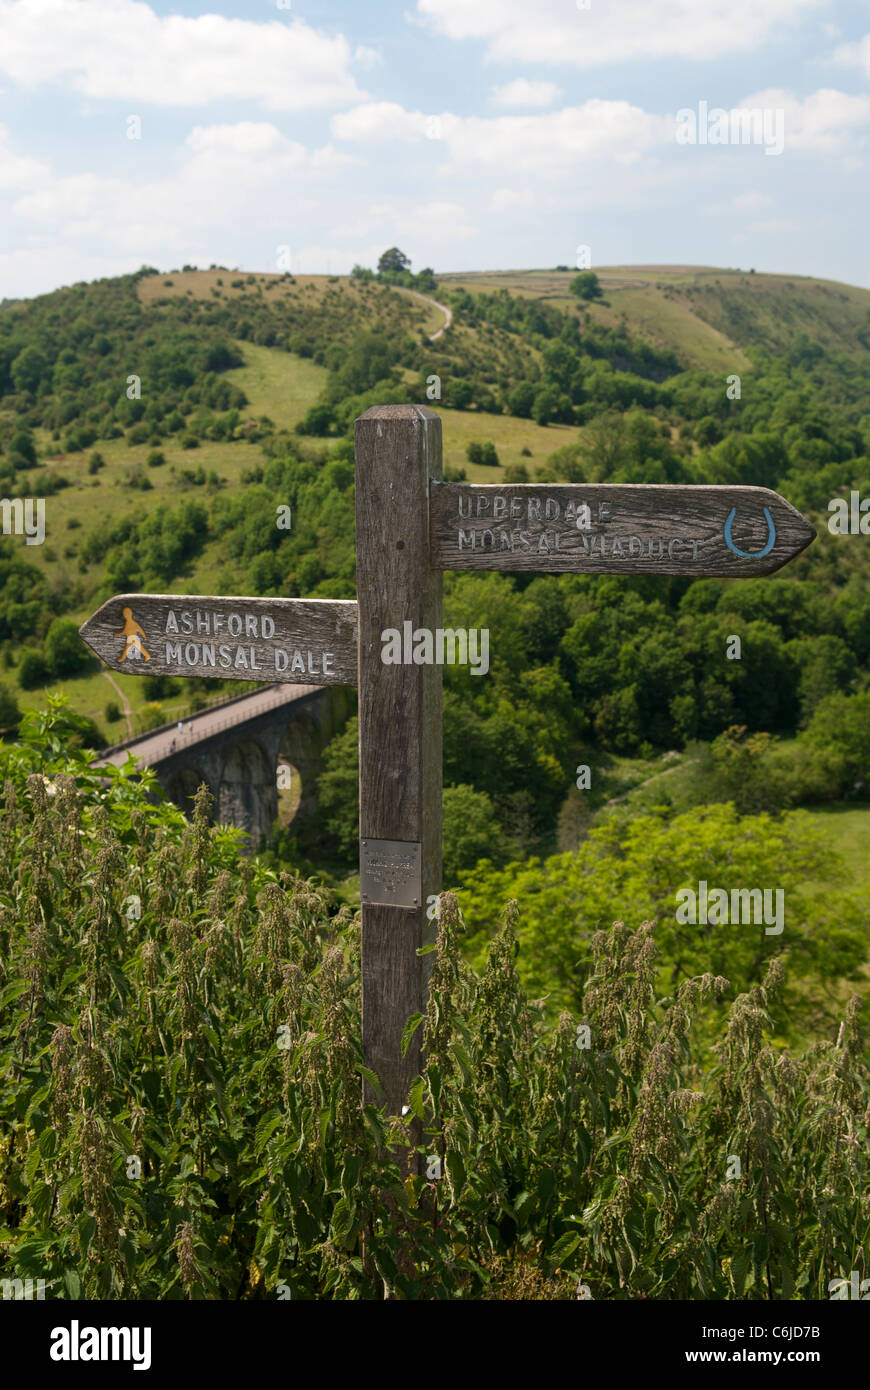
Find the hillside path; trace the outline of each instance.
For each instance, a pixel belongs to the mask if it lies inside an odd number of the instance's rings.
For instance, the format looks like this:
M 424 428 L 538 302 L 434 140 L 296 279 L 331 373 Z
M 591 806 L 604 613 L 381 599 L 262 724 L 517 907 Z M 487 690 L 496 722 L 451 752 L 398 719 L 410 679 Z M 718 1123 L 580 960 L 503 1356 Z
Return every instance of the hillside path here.
M 444 332 L 452 323 L 452 312 L 449 307 L 420 292 L 408 289 L 404 287 L 396 287 L 403 289 L 403 291 L 438 309 L 445 315 L 445 321 L 439 329 L 433 334 L 429 335 L 429 341 L 435 341 L 442 336 Z
M 122 709 L 126 725 L 126 731 L 128 739 L 132 737 L 133 733 L 132 726 L 132 709 L 128 699 L 111 674 L 105 667 L 102 672 L 120 699 Z
M 609 807 L 623 802 L 634 792 L 646 786 L 659 779 L 670 775 L 686 765 L 685 763 L 677 763 L 666 769 L 660 770 L 619 796 L 611 799 L 604 803 L 604 807 Z

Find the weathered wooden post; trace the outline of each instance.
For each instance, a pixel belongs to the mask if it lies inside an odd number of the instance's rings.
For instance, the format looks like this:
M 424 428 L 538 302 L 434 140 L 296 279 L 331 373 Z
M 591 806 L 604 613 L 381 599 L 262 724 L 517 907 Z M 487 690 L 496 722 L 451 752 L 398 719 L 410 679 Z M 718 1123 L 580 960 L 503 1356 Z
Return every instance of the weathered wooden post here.
M 393 629 L 404 635 L 423 628 L 433 632 L 441 625 L 442 576 L 429 566 L 429 480 L 441 478 L 441 420 L 427 406 L 388 405 L 370 409 L 356 421 L 357 596 L 359 619 L 360 881 L 362 917 L 362 1021 L 364 1058 L 380 1079 L 389 1110 L 400 1113 L 413 1078 L 421 1070 L 421 1027 L 414 1035 L 405 1057 L 401 1056 L 401 1034 L 409 1016 L 423 1012 L 431 959 L 416 952 L 434 937 L 435 925 L 427 918 L 427 899 L 441 891 L 441 813 L 442 769 L 441 666 L 385 663 L 382 659 L 384 630 Z M 365 1098 L 379 1100 L 366 1082 Z

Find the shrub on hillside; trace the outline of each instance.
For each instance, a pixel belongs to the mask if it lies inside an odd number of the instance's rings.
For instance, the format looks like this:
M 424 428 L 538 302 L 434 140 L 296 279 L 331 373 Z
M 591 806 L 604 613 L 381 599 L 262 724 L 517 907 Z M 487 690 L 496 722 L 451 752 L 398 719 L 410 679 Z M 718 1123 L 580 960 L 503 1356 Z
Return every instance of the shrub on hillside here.
M 44 685 L 49 678 L 50 670 L 45 655 L 40 649 L 28 648 L 22 653 L 18 667 L 18 682 L 22 690 L 31 690 Z
M 530 479 L 528 470 L 524 464 L 513 464 L 506 467 L 504 474 L 504 481 L 508 483 L 528 483 Z M 537 476 L 539 481 L 541 471 L 539 470 Z
M 296 424 L 296 432 L 301 435 L 316 436 L 325 436 L 331 434 L 335 425 L 335 416 L 332 407 L 325 402 L 311 406 L 305 416 Z
M 485 441 L 473 440 L 468 444 L 466 452 L 469 462 L 479 465 L 492 466 L 499 466 L 499 457 L 493 441 Z
M 464 872 L 473 868 L 479 859 L 486 857 L 491 852 L 493 843 L 501 832 L 497 817 L 490 797 L 467 784 L 445 785 L 442 795 L 442 822 L 443 879 L 445 883 L 456 884 Z
M 574 277 L 569 286 L 570 292 L 582 300 L 593 300 L 602 297 L 603 292 L 599 283 L 598 277 L 593 271 L 584 271 Z
M 10 455 L 16 469 L 35 467 L 37 463 L 37 456 L 34 442 L 29 430 L 18 428 L 12 436 L 9 446 Z
M 125 479 L 125 484 L 128 488 L 145 491 L 153 489 L 153 484 L 150 478 L 144 470 L 141 465 L 137 465 L 127 473 Z
M 474 388 L 471 382 L 462 378 L 449 380 L 447 387 L 447 405 L 458 410 L 468 409 L 474 402 Z
M 58 679 L 65 679 L 80 674 L 92 664 L 93 658 L 89 650 L 81 639 L 76 622 L 68 619 L 56 618 L 51 624 L 45 637 L 45 655 L 51 674 Z
M 21 717 L 21 713 L 13 690 L 5 683 L 0 683 L 0 737 L 8 738 L 15 735 Z

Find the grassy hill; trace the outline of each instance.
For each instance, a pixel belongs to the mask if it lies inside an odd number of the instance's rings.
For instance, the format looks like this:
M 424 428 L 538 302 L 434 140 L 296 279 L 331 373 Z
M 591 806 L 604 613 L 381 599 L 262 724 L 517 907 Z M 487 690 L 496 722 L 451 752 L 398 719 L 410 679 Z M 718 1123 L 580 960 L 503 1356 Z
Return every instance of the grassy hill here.
M 821 279 L 708 267 L 672 266 L 607 267 L 596 270 L 607 303 L 593 302 L 587 306 L 594 321 L 612 328 L 625 316 L 633 332 L 658 347 L 673 349 L 684 365 L 725 372 L 751 369 L 744 348 L 763 347 L 774 353 L 786 351 L 802 333 L 826 348 L 860 358 L 870 346 L 870 290 Z M 465 288 L 471 295 L 505 289 L 513 295 L 537 299 L 567 309 L 577 306 L 568 289 L 576 271 L 526 270 L 441 275 L 438 282 L 446 288 Z
M 290 450 L 322 470 L 329 458 L 348 459 L 346 425 L 375 399 L 425 399 L 425 381 L 438 374 L 443 396 L 431 402 L 444 420 L 444 462 L 449 473 L 485 483 L 509 476 L 609 476 L 584 472 L 583 454 L 601 435 L 600 420 L 632 403 L 652 421 L 647 435 L 625 448 L 625 476 L 641 481 L 654 436 L 665 443 L 664 478 L 719 480 L 715 460 L 706 463 L 696 419 L 718 410 L 720 434 L 741 426 L 721 413 L 722 373 L 757 369 L 747 354 L 762 346 L 775 355 L 806 337 L 831 377 L 845 361 L 866 372 L 870 292 L 819 280 L 693 267 L 609 267 L 599 271 L 604 300 L 580 305 L 568 290 L 574 272 L 526 271 L 444 275 L 431 293 L 357 277 L 238 274 L 228 270 L 153 272 L 69 288 L 0 309 L 0 461 L 9 495 L 47 495 L 46 545 L 5 544 L 43 576 L 45 602 L 33 635 L 40 640 L 53 611 L 80 622 L 112 588 L 106 562 L 126 543 L 121 533 L 100 547 L 94 540 L 126 522 L 128 535 L 187 502 L 201 503 L 211 519 L 182 561 L 141 577 L 141 587 L 186 592 L 250 592 L 252 544 L 237 539 L 250 498 L 262 509 L 281 499 L 264 485 L 264 460 Z M 260 592 L 315 593 L 339 581 L 352 593 L 352 521 L 341 535 L 312 498 L 280 555 L 299 549 L 318 558 L 258 582 Z M 547 385 L 550 349 L 562 341 L 574 344 L 595 382 L 615 395 L 581 393 L 542 423 L 512 405 L 512 389 L 529 380 Z M 80 711 L 98 719 L 113 689 L 96 673 L 57 681 Z M 37 358 L 55 355 L 31 389 L 14 390 L 14 359 L 23 342 Z M 389 359 L 374 377 L 348 373 L 359 345 L 387 345 Z M 325 400 L 341 413 L 324 433 L 297 434 L 313 407 Z M 827 584 L 843 585 L 858 564 L 828 546 Z M 754 430 L 783 395 L 778 384 L 753 393 Z M 471 442 L 492 441 L 500 462 L 494 467 L 468 462 Z M 115 677 L 134 711 L 146 702 L 141 680 Z M 22 637 L 0 641 L 12 684 Z M 15 456 L 16 430 L 31 439 L 37 467 Z M 142 376 L 142 404 L 124 398 L 130 372 Z M 43 703 L 44 688 L 19 692 L 22 708 Z M 861 393 L 851 381 L 846 392 L 853 420 L 860 410 Z M 844 483 L 851 468 L 847 450 L 837 447 Z M 433 300 L 452 305 L 454 322 L 444 332 L 445 314 Z M 820 388 L 792 373 L 795 391 Z M 525 320 L 516 305 L 535 310 Z

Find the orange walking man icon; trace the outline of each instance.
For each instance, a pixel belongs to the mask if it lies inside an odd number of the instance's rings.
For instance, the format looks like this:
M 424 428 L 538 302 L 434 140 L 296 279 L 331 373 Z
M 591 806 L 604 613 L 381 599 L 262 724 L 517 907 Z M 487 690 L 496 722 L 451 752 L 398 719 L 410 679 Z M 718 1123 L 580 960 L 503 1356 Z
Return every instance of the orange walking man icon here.
M 138 623 L 132 618 L 132 610 L 128 607 L 124 607 L 122 611 L 125 623 L 122 629 L 112 635 L 119 636 L 124 635 L 126 639 L 124 649 L 118 661 L 123 661 L 128 658 L 151 660 L 150 654 L 143 645 L 144 631 Z

